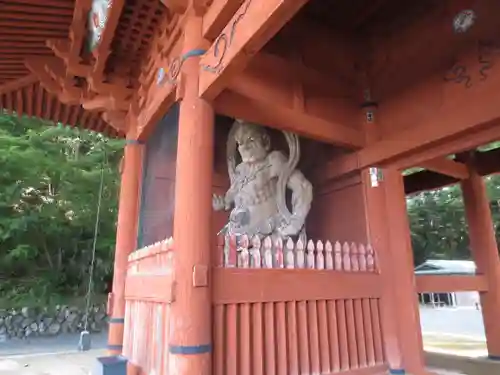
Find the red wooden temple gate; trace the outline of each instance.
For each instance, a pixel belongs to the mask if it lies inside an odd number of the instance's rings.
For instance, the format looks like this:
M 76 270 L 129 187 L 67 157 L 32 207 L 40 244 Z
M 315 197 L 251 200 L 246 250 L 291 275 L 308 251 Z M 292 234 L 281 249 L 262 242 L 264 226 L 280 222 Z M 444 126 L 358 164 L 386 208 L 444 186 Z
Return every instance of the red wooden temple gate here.
M 404 2 L 395 0 L 212 0 L 105 0 L 0 1 L 0 107 L 7 112 L 36 117 L 126 138 L 120 197 L 109 337 L 110 355 L 124 352 L 131 364 L 129 371 L 162 374 L 316 374 L 343 371 L 348 374 L 426 374 L 416 295 L 417 291 L 480 290 L 490 360 L 500 359 L 500 328 L 495 319 L 500 313 L 500 263 L 482 175 L 498 171 L 497 153 L 476 152 L 477 146 L 500 139 L 500 71 L 498 67 L 500 3 L 496 0 L 460 0 Z M 296 242 L 269 264 L 266 244 L 261 245 L 261 268 L 250 248 L 243 259 L 221 260 L 215 237 L 226 217 L 211 212 L 211 194 L 224 191 L 228 184 L 223 157 L 228 118 L 239 118 L 300 135 L 304 152 L 302 167 L 316 192 L 307 225 L 308 233 L 315 241 L 325 239 L 371 246 L 353 246 L 358 252 L 345 251 L 340 262 L 334 246 L 316 242 L 310 253 Z M 478 266 L 478 274 L 470 277 L 414 277 L 405 194 L 456 182 L 462 183 L 473 256 Z M 175 124 L 175 151 L 159 145 L 156 152 L 151 141 Z M 153 222 L 167 199 L 172 205 L 160 222 Z M 417 166 L 426 170 L 403 177 L 405 169 Z M 373 248 L 376 268 L 371 268 L 367 248 Z M 178 111 L 175 121 L 164 120 L 173 107 Z M 147 176 L 158 188 L 146 187 L 142 176 Z M 293 246 L 293 269 L 286 255 Z

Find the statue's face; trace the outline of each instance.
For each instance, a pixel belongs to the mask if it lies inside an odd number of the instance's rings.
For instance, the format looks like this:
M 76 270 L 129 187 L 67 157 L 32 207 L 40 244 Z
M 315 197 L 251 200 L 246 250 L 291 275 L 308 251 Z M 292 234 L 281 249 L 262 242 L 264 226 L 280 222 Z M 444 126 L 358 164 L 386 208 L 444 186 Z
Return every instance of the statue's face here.
M 238 150 L 241 156 L 243 162 L 255 162 L 263 160 L 268 155 L 270 143 L 269 137 L 264 129 L 253 125 L 242 124 L 236 133 L 235 136 L 238 146 Z

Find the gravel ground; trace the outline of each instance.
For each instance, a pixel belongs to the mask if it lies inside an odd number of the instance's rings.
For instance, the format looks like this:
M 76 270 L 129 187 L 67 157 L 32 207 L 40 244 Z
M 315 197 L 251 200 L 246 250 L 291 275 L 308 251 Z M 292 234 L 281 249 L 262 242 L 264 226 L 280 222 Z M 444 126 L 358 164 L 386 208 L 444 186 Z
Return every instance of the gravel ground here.
M 95 365 L 97 357 L 105 355 L 105 350 L 93 350 L 86 352 L 79 352 L 41 355 L 36 355 L 18 356 L 5 359 L 0 359 L 0 375 L 90 375 Z
M 0 375 L 90 375 L 96 363 L 96 357 L 105 355 L 105 350 L 94 350 L 82 353 L 69 353 L 42 355 L 18 356 L 8 359 L 0 360 Z M 428 368 L 430 372 L 436 375 L 468 375 L 462 373 L 445 370 Z

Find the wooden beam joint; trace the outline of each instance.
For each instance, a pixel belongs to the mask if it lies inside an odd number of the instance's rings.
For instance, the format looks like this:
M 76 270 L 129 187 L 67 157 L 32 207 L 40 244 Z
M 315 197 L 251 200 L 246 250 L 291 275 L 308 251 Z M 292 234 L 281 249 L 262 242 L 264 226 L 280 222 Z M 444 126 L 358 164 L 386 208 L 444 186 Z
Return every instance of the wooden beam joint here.
M 225 89 L 230 78 L 244 69 L 251 57 L 257 53 L 286 23 L 289 19 L 295 15 L 306 2 L 306 0 L 245 0 L 201 60 L 200 87 L 200 96 L 206 99 L 213 99 Z M 245 28 L 244 34 L 238 31 Z
M 469 171 L 466 165 L 462 163 L 452 160 L 444 158 L 436 158 L 422 163 L 421 162 L 420 167 L 427 169 L 431 171 L 452 177 L 462 180 L 463 179 L 467 179 L 469 176 Z

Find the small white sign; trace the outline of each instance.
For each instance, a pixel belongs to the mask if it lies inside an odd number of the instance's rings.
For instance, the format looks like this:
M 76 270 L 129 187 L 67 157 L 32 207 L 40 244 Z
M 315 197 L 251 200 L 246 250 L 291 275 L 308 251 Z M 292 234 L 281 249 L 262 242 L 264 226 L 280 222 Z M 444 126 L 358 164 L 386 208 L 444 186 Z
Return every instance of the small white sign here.
M 372 167 L 370 168 L 369 169 L 370 179 L 371 183 L 371 187 L 375 187 L 379 186 L 379 172 L 378 168 Z

